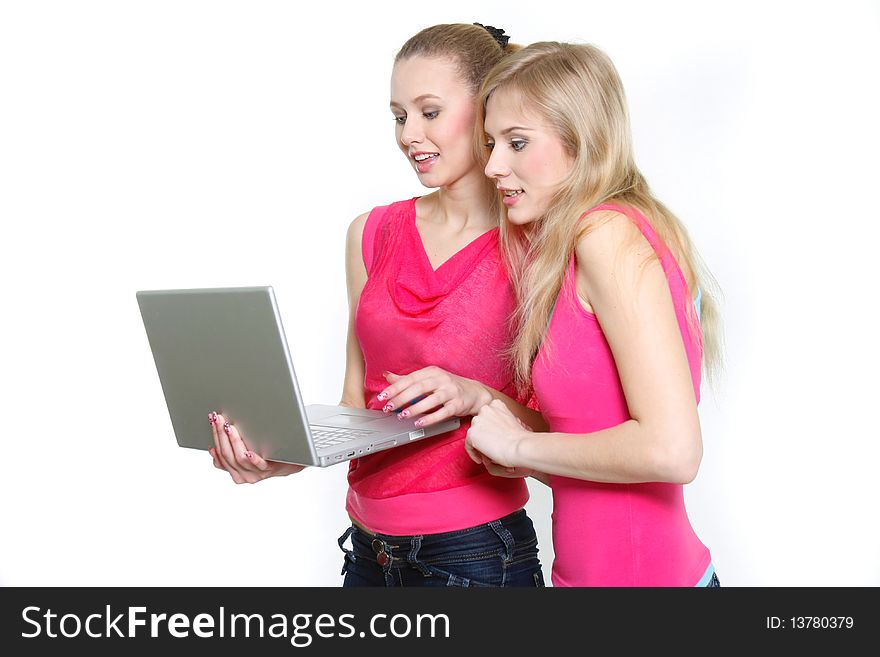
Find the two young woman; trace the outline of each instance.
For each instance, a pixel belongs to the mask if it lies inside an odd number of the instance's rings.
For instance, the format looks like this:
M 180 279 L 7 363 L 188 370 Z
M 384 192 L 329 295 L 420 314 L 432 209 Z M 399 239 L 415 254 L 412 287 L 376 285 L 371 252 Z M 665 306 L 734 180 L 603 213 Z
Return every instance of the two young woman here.
M 534 530 L 521 508 L 528 496 L 522 477 L 533 475 L 550 482 L 554 492 L 555 585 L 717 586 L 709 553 L 693 532 L 684 509 L 682 486 L 695 476 L 702 453 L 697 405 L 704 345 L 710 367 L 717 353 L 710 282 L 677 219 L 653 197 L 633 161 L 625 98 L 615 68 L 601 52 L 589 46 L 547 43 L 504 55 L 502 39 L 490 39 L 495 50 L 478 48 L 473 26 L 435 26 L 413 37 L 398 54 L 392 79 L 392 105 L 399 143 L 425 186 L 441 188 L 435 194 L 374 209 L 353 222 L 348 239 L 348 279 L 352 314 L 343 402 L 393 412 L 423 396 L 401 413 L 428 413 L 426 424 L 450 415 L 477 416 L 450 435 L 352 462 L 347 507 L 354 523 L 339 542 L 352 535 L 353 550 L 346 550 L 346 584 L 540 585 Z M 274 467 L 248 451 L 232 426 L 227 437 L 215 422 L 215 464 L 246 480 L 274 475 Z M 485 131 L 491 152 L 484 170 L 496 192 L 489 196 L 479 156 L 471 149 L 473 126 Z M 533 389 L 545 419 L 519 403 Z M 694 295 L 702 295 L 702 328 L 694 305 Z M 498 201 L 507 208 L 499 225 Z
M 703 361 L 710 372 L 718 364 L 719 340 L 712 278 L 701 264 L 681 222 L 654 197 L 634 162 L 625 96 L 618 74 L 606 54 L 588 45 L 536 43 L 501 60 L 480 86 L 479 102 L 488 155 L 484 173 L 493 180 L 507 211 L 502 227 L 502 246 L 517 295 L 513 341 L 508 351 L 520 391 L 533 390 L 550 432 L 533 432 L 501 401 L 483 405 L 468 431 L 466 447 L 473 460 L 500 478 L 547 477 L 553 490 L 554 584 L 558 586 L 719 586 L 709 552 L 689 525 L 682 488 L 696 476 L 703 450 L 697 407 Z M 400 380 L 387 392 L 399 395 Z

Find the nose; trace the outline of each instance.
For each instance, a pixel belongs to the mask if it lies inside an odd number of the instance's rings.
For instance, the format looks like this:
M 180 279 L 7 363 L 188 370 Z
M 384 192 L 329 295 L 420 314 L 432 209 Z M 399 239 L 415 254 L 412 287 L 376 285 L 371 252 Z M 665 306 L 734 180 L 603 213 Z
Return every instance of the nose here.
M 404 147 L 408 148 L 413 144 L 421 143 L 424 139 L 424 132 L 418 120 L 408 117 L 400 128 L 399 141 Z
M 509 175 L 510 171 L 508 166 L 504 159 L 501 148 L 495 147 L 492 150 L 488 161 L 484 170 L 485 175 L 489 178 L 502 178 Z

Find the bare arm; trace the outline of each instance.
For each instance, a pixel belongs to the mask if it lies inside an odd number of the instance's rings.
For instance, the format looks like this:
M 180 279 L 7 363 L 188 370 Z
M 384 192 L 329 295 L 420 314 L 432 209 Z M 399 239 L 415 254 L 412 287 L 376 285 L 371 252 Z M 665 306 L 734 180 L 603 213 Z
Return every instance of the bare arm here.
M 346 364 L 340 405 L 365 409 L 364 388 L 365 366 L 362 352 L 355 333 L 355 317 L 361 293 L 367 280 L 367 273 L 362 254 L 362 239 L 365 223 L 370 213 L 361 214 L 351 223 L 347 232 L 346 245 L 346 281 L 348 297 L 349 315 L 346 349 Z
M 617 426 L 588 434 L 531 433 L 516 429 L 505 417 L 504 409 L 492 403 L 475 420 L 468 439 L 472 446 L 502 465 L 520 467 L 563 476 L 600 482 L 629 483 L 656 481 L 688 484 L 696 475 L 702 455 L 702 439 L 690 371 L 665 275 L 657 258 L 645 262 L 650 246 L 629 219 L 619 214 L 582 238 L 577 246 L 578 290 L 585 307 L 596 315 L 613 354 L 632 419 Z

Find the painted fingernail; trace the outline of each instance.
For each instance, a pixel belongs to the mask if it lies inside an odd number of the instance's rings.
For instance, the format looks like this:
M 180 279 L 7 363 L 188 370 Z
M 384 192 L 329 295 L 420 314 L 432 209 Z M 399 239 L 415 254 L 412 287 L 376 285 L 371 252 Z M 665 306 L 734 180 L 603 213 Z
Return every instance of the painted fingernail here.
M 389 403 L 384 406 L 382 410 L 387 413 L 394 409 L 394 405 L 391 403 Z
M 226 434 L 229 435 L 230 433 L 230 426 L 231 428 L 230 422 L 226 421 L 223 427 Z
M 388 393 L 386 392 L 382 392 L 376 397 L 380 401 L 385 401 L 388 397 Z
M 407 410 L 403 410 L 397 415 L 398 419 L 403 419 L 409 416 L 411 411 Z
M 424 423 L 424 420 L 420 419 L 413 424 L 417 427 L 422 427 Z
M 211 412 L 208 417 L 211 424 L 213 424 L 216 422 L 217 416 L 215 412 Z
M 254 456 L 253 452 L 249 451 L 246 451 L 245 454 L 246 458 L 250 459 L 248 460 L 253 460 Z

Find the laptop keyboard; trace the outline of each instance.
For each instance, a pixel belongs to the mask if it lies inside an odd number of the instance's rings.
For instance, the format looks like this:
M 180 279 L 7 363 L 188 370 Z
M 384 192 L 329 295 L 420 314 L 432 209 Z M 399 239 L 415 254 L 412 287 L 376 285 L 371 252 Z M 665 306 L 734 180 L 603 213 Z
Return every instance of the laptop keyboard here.
M 374 433 L 374 431 L 353 429 L 351 428 L 341 428 L 310 426 L 311 433 L 316 447 L 325 448 L 335 446 L 355 439 L 362 438 Z

